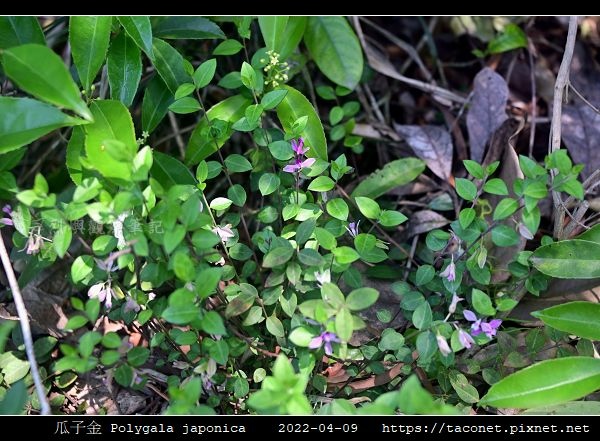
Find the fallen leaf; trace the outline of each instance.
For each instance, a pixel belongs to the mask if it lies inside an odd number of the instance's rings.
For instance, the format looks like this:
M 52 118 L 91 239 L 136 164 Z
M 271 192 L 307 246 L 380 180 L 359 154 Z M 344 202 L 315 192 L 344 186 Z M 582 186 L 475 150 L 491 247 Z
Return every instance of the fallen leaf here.
M 418 157 L 425 161 L 428 168 L 437 176 L 445 181 L 449 180 L 451 174 L 453 151 L 453 146 L 451 136 L 445 127 L 430 125 L 421 126 L 411 125 L 400 125 L 394 124 L 394 128 L 406 141 Z
M 348 386 L 356 393 L 386 384 L 390 382 L 400 374 L 404 363 L 400 362 L 400 363 L 395 364 L 392 368 L 381 374 L 372 376 L 368 378 L 349 383 Z
M 600 115 L 573 92 L 569 92 L 569 102 L 563 105 L 562 122 L 562 137 L 573 160 L 577 163 L 586 164 L 582 174 L 586 177 L 600 167 Z M 598 87 L 600 80 L 600 73 L 591 55 L 582 44 L 577 44 L 571 64 L 570 81 L 574 88 L 588 101 L 597 108 L 600 106 L 600 91 Z
M 469 135 L 470 148 L 471 152 L 471 159 L 481 163 L 484 153 L 485 147 L 493 133 L 498 129 L 507 118 L 505 107 L 508 97 L 508 88 L 505 79 L 491 69 L 486 67 L 477 74 L 474 80 L 473 96 L 469 110 L 467 114 L 467 127 Z
M 423 210 L 414 213 L 411 217 L 408 228 L 408 237 L 412 237 L 418 234 L 425 233 L 438 228 L 442 228 L 451 222 L 443 216 L 436 212 L 431 210 Z

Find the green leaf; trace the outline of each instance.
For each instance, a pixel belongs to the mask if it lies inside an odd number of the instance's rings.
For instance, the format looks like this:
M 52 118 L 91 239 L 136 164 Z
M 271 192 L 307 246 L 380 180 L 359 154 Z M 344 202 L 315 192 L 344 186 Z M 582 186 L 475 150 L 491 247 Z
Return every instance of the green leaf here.
M 380 215 L 379 222 L 382 226 L 387 227 L 394 227 L 403 223 L 409 219 L 405 215 L 397 211 L 387 210 L 383 210 Z
M 134 374 L 133 370 L 129 365 L 123 364 L 116 369 L 114 373 L 114 377 L 118 384 L 124 387 L 131 387 L 133 380 L 133 374 Z
M 175 225 L 175 227 L 166 230 L 163 236 L 163 244 L 166 252 L 170 254 L 176 247 L 180 244 L 184 237 L 186 232 L 184 227 L 180 225 Z
M 600 277 L 600 244 L 584 240 L 574 239 L 557 242 L 543 246 L 534 251 L 530 259 L 535 268 L 544 274 L 558 278 L 588 279 Z
M 505 247 L 517 245 L 520 241 L 520 237 L 515 231 L 515 230 L 506 225 L 499 225 L 492 229 L 492 242 L 496 245 L 501 247 Z
M 201 107 L 197 99 L 189 96 L 187 96 L 182 98 L 178 99 L 169 106 L 169 110 L 177 114 L 187 114 L 195 112 L 201 109 Z
M 125 33 L 121 33 L 112 41 L 108 55 L 107 64 L 108 77 L 111 95 L 111 99 L 119 100 L 127 107 L 131 106 L 136 93 L 141 78 L 142 70 L 141 53 L 139 48 L 132 39 L 128 37 Z
M 172 94 L 176 92 L 178 87 L 183 83 L 192 82 L 190 75 L 186 71 L 184 65 L 184 60 L 181 54 L 173 47 L 161 39 L 153 38 L 153 52 L 152 63 Z
M 118 19 L 122 26 L 138 47 L 146 53 L 149 58 L 153 58 L 153 38 L 151 24 L 150 20 L 148 16 L 120 16 Z
M 278 90 L 273 90 L 265 94 L 261 100 L 261 104 L 265 110 L 273 109 L 278 106 L 285 97 L 287 95 L 288 91 L 284 89 L 276 89 Z
M 229 39 L 222 42 L 217 46 L 213 52 L 213 55 L 233 55 L 239 52 L 244 46 L 238 41 L 233 39 Z
M 455 185 L 456 191 L 460 197 L 468 201 L 472 201 L 477 195 L 477 189 L 474 183 L 468 179 L 460 178 L 455 178 Z
M 496 54 L 505 52 L 520 48 L 527 48 L 527 37 L 524 31 L 520 27 L 512 23 L 508 23 L 504 29 L 503 33 L 488 43 L 487 51 L 491 54 Z
M 197 319 L 200 315 L 200 309 L 195 305 L 191 303 L 188 304 L 172 305 L 168 307 L 164 310 L 162 314 L 162 318 L 173 324 L 180 325 L 184 325 L 189 323 Z
M 459 222 L 462 228 L 464 229 L 468 228 L 470 224 L 475 220 L 476 214 L 475 210 L 472 208 L 464 208 L 459 214 Z
M 234 184 L 233 186 L 229 187 L 227 193 L 227 197 L 232 201 L 234 205 L 241 207 L 245 204 L 247 197 L 246 192 L 242 186 L 238 184 Z
M 156 75 L 150 82 L 145 91 L 142 104 L 142 128 L 149 133 L 153 131 L 166 115 L 169 107 L 174 101 L 173 95 L 162 80 L 160 76 Z
M 306 128 L 299 134 L 304 140 L 306 146 L 310 147 L 306 156 L 319 158 L 327 161 L 327 146 L 324 131 L 319 117 L 312 105 L 302 93 L 295 89 L 287 85 L 283 88 L 288 92 L 277 108 L 277 115 L 285 131 L 290 132 L 295 121 L 302 117 L 308 117 Z
M 591 302 L 577 301 L 562 304 L 539 311 L 532 312 L 531 315 L 541 320 L 547 325 L 564 332 L 593 340 L 600 340 L 600 304 Z
M 355 34 L 345 18 L 337 16 L 314 16 L 308 18 L 307 27 L 304 34 L 304 40 L 312 57 L 323 74 L 336 84 L 352 89 L 356 87 L 362 75 L 363 67 L 363 59 L 361 47 Z
M 28 44 L 5 50 L 2 55 L 2 61 L 6 75 L 21 89 L 42 100 L 54 105 L 72 110 L 87 120 L 92 120 L 92 115 L 82 99 L 76 85 L 61 58 L 47 47 L 35 44 Z
M 507 187 L 503 180 L 497 178 L 493 178 L 486 182 L 483 187 L 484 191 L 490 194 L 505 196 L 509 194 Z
M 248 310 L 253 304 L 256 298 L 254 294 L 248 292 L 244 292 L 236 297 L 227 304 L 225 311 L 225 317 L 230 318 L 241 314 Z
M 478 404 L 500 408 L 530 408 L 557 404 L 581 398 L 599 389 L 600 385 L 600 360 L 589 357 L 568 357 L 542 361 L 506 377 L 493 385 Z
M 315 250 L 309 248 L 305 248 L 298 253 L 298 257 L 301 263 L 307 266 L 321 266 L 324 261 L 323 257 Z
M 537 178 L 538 176 L 542 176 L 546 174 L 546 170 L 533 160 L 523 155 L 519 155 L 519 161 L 520 167 L 526 177 L 533 179 Z
M 417 178 L 425 170 L 425 164 L 422 160 L 415 158 L 403 158 L 391 162 L 362 180 L 352 193 L 352 197 L 363 196 L 375 199 L 393 189 L 406 184 Z
M 332 190 L 336 183 L 330 178 L 326 176 L 319 176 L 310 183 L 307 190 L 322 192 L 326 192 Z
M 55 234 L 53 238 L 53 243 L 58 257 L 63 258 L 67 251 L 71 242 L 72 238 L 72 231 L 70 225 L 65 223 L 66 224 L 62 224 Z
M 472 291 L 472 299 L 471 299 L 474 309 L 480 314 L 486 316 L 495 316 L 496 311 L 492 304 L 490 297 L 482 291 L 474 288 Z
M 127 156 L 133 158 L 138 149 L 132 120 L 128 110 L 120 101 L 106 100 L 97 100 L 91 103 L 90 109 L 95 122 L 85 127 L 86 133 L 85 148 L 90 163 L 105 177 L 120 180 L 129 180 L 132 172 L 132 163 L 125 163 L 115 159 L 108 152 L 106 140 L 115 140 L 119 142 L 120 147 Z
M 295 251 L 291 246 L 280 246 L 269 251 L 265 256 L 263 260 L 263 267 L 267 268 L 271 268 L 283 265 L 292 257 Z
M 22 413 L 28 397 L 28 392 L 24 381 L 18 381 L 9 387 L 4 395 L 2 401 L 0 401 L 0 415 L 17 415 Z M 3 31 L 0 27 L 0 34 L 1 36 Z
M 222 317 L 215 311 L 208 311 L 203 317 L 201 321 L 201 329 L 208 334 L 217 335 L 225 335 L 227 332 Z
M 310 330 L 305 327 L 297 327 L 291 331 L 288 338 L 291 342 L 297 346 L 302 347 L 308 347 L 309 343 L 315 336 Z
M 600 414 L 600 402 L 596 401 L 575 401 L 573 402 L 568 402 L 563 404 L 548 406 L 537 407 L 532 409 L 527 410 L 519 415 L 553 415 L 551 416 L 560 415 L 593 415 L 595 416 Z
M 158 37 L 169 39 L 222 39 L 226 36 L 217 24 L 206 18 L 198 16 L 169 16 L 161 19 L 153 28 L 154 35 Z
M 84 88 L 88 92 L 105 60 L 109 45 L 112 22 L 112 16 L 74 16 L 70 18 L 69 27 L 69 38 L 73 59 L 81 82 Z
M 350 292 L 346 299 L 346 305 L 349 309 L 353 311 L 357 311 L 365 309 L 374 304 L 377 300 L 379 296 L 379 292 L 373 288 L 359 288 Z
M 426 284 L 432 281 L 435 275 L 435 270 L 433 266 L 426 264 L 420 266 L 417 270 L 415 277 L 415 283 L 418 287 Z
M 221 120 L 233 123 L 241 118 L 244 114 L 246 108 L 250 103 L 249 99 L 241 95 L 235 95 L 220 102 L 207 111 L 206 116 L 196 126 L 191 136 L 187 147 L 185 160 L 186 164 L 193 165 L 205 159 L 212 154 L 216 152 L 216 144 L 220 149 L 229 138 L 232 132 L 229 128 L 216 138 L 216 140 L 206 135 L 208 125 L 206 118 L 210 121 L 215 120 Z
M 11 151 L 28 144 L 48 133 L 58 128 L 68 126 L 77 126 L 85 121 L 73 118 L 61 112 L 54 107 L 30 98 L 22 98 L 0 97 L 0 114 L 3 116 L 0 119 L 0 153 L 5 153 Z M 35 114 L 35 119 L 30 116 Z
M 205 87 L 211 82 L 215 74 L 216 69 L 217 65 L 217 60 L 213 58 L 203 62 L 196 70 L 193 75 L 193 80 L 196 87 L 198 89 Z
M 227 157 L 224 162 L 227 169 L 230 173 L 246 172 L 252 170 L 252 165 L 244 156 L 237 154 L 232 154 Z
M 335 323 L 336 333 L 342 341 L 348 341 L 352 337 L 353 327 L 353 322 L 352 315 L 347 308 L 342 308 L 337 314 L 335 318 Z
M 115 349 L 121 346 L 121 340 L 119 336 L 116 332 L 111 331 L 106 334 L 102 337 L 102 345 L 107 348 Z
M 511 215 L 517 210 L 519 206 L 518 202 L 514 199 L 510 198 L 505 198 L 499 202 L 494 211 L 493 216 L 493 221 L 505 219 Z
M 344 200 L 340 198 L 336 198 L 327 202 L 326 209 L 329 214 L 330 215 L 335 218 L 344 221 L 348 219 L 349 210 L 348 206 Z
M 413 313 L 412 318 L 413 323 L 417 329 L 421 330 L 426 329 L 431 325 L 432 317 L 432 313 L 431 308 L 428 302 L 422 302 L 415 310 Z
M 78 283 L 83 281 L 92 271 L 95 265 L 94 261 L 92 257 L 87 255 L 83 255 L 76 258 L 71 267 L 71 277 L 74 283 Z
M 175 185 L 195 185 L 196 181 L 192 173 L 183 163 L 173 157 L 157 151 L 153 151 L 153 164 L 150 172 L 151 176 L 155 179 L 166 189 L 168 189 Z
M 399 333 L 393 329 L 389 328 L 382 331 L 381 338 L 378 344 L 378 348 L 382 351 L 390 350 L 395 351 L 399 350 L 404 346 L 405 340 L 403 335 Z
M 469 173 L 470 174 L 477 179 L 484 179 L 485 175 L 485 172 L 483 168 L 480 164 L 475 161 L 471 160 L 463 160 L 463 163 L 465 167 Z
M 102 336 L 98 332 L 94 331 L 88 331 L 79 338 L 79 351 L 82 357 L 87 358 L 91 356 L 96 345 L 102 340 Z
M 381 210 L 377 202 L 367 197 L 358 196 L 360 197 L 355 197 L 355 200 L 360 212 L 368 219 L 375 219 L 379 218 Z
M 461 400 L 467 403 L 471 404 L 476 403 L 479 399 L 479 394 L 476 388 L 470 384 L 467 378 L 461 373 L 452 369 L 449 374 L 449 379 L 451 384 L 453 388 L 457 393 Z
M 548 193 L 548 190 L 544 182 L 537 181 L 533 181 L 527 182 L 526 180 L 525 187 L 523 193 L 527 196 L 537 199 L 542 199 L 546 197 Z
M 224 365 L 227 363 L 229 355 L 229 346 L 225 340 L 222 339 L 215 342 L 215 344 L 210 346 L 209 351 L 210 356 L 218 363 Z
M 6 352 L 0 355 L 0 370 L 3 374 L 3 382 L 10 385 L 25 377 L 29 371 L 29 365 L 28 361 L 17 358 L 14 352 Z
M 316 223 L 316 219 L 312 218 L 300 223 L 297 229 L 295 238 L 297 243 L 300 245 L 302 245 L 307 242 L 313 233 L 315 229 Z
M 284 42 L 285 32 L 289 17 L 287 16 L 259 16 L 258 20 L 261 32 L 267 49 L 280 53 Z
M 29 43 L 34 43 L 42 45 L 46 44 L 44 36 L 37 17 L 15 16 L 4 16 L 0 18 L 0 49 L 7 49 L 16 46 Z
M 76 315 L 69 318 L 69 319 L 65 325 L 65 329 L 70 330 L 75 330 L 80 328 L 85 325 L 88 321 L 88 320 L 85 316 L 81 315 Z
M 213 199 L 210 203 L 210 208 L 217 211 L 225 210 L 231 206 L 232 202 L 232 201 L 226 198 L 220 197 Z
M 266 322 L 266 327 L 268 331 L 273 335 L 277 337 L 284 337 L 285 335 L 284 328 L 282 322 L 274 315 L 267 317 Z

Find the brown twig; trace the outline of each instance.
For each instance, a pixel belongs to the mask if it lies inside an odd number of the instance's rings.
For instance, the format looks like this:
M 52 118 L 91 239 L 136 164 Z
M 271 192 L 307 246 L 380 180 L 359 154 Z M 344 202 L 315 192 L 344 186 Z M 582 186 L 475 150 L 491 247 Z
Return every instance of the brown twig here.
M 51 415 L 50 407 L 40 375 L 34 351 L 33 340 L 29 322 L 28 313 L 14 272 L 1 232 L 0 234 L 0 256 L 9 284 L 16 308 L 22 332 L 28 360 L 30 364 L 30 368 L 33 379 L 40 404 L 40 411 L 42 415 Z
M 565 91 L 569 83 L 569 76 L 571 64 L 577 32 L 578 23 L 577 16 L 571 16 L 569 20 L 568 34 L 563 56 L 555 84 L 554 88 L 553 109 L 552 114 L 550 144 L 548 149 L 550 154 L 560 149 L 561 141 L 561 129 L 562 107 Z M 554 237 L 561 237 L 564 224 L 563 221 L 564 209 L 561 198 L 558 191 L 552 191 L 554 207 Z

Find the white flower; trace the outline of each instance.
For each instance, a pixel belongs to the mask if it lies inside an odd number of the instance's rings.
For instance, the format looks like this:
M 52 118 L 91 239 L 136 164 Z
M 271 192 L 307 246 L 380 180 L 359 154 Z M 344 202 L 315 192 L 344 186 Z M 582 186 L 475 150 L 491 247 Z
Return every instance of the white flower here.
M 126 242 L 123 233 L 123 223 L 129 214 L 125 213 L 121 213 L 117 218 L 112 224 L 114 232 L 114 237 L 118 239 L 118 247 L 121 248 L 126 246 Z
M 451 352 L 452 354 L 452 350 L 449 346 L 447 341 L 444 337 L 439 334 L 436 337 L 438 347 L 443 356 L 448 356 Z
M 456 293 L 453 293 L 453 296 L 450 304 L 448 310 L 450 314 L 453 314 L 456 310 L 457 304 L 464 299 L 457 296 Z
M 322 287 L 323 284 L 332 282 L 331 281 L 330 269 L 327 269 L 321 272 L 315 272 L 314 275 L 317 281 L 318 287 Z
M 223 227 L 221 226 L 216 226 L 216 227 L 212 229 L 213 233 L 217 234 L 223 243 L 226 243 L 229 239 L 234 237 L 234 234 L 231 228 L 233 226 L 230 224 L 228 224 Z
M 111 286 L 111 281 L 97 283 L 88 289 L 88 298 L 97 298 L 100 302 L 104 302 L 107 309 L 110 309 L 112 305 L 112 299 L 114 292 Z

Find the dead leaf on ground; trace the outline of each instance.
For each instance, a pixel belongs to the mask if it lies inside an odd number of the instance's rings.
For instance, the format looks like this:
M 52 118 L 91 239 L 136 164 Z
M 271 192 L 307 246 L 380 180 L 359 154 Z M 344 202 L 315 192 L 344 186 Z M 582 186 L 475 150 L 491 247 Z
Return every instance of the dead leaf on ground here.
M 417 212 L 416 212 L 411 216 L 408 228 L 408 237 L 412 237 L 419 234 L 425 233 L 438 228 L 442 228 L 451 222 L 443 216 L 436 212 L 431 210 L 422 210 Z
M 437 176 L 446 181 L 450 179 L 451 173 L 453 153 L 453 146 L 451 136 L 445 127 L 430 125 L 423 126 L 394 124 L 394 129 L 403 137 L 413 150 L 417 156 L 425 161 L 429 169 Z
M 361 380 L 355 381 L 348 384 L 348 386 L 353 389 L 353 393 L 356 393 L 386 384 L 388 383 L 401 374 L 402 369 L 405 364 L 401 362 L 396 364 L 392 368 L 381 374 L 372 376 L 368 378 Z
M 504 78 L 491 69 L 486 67 L 477 74 L 474 80 L 473 92 L 473 96 L 469 110 L 467 114 L 467 127 L 469 135 L 470 148 L 471 152 L 471 159 L 481 163 L 485 148 L 492 135 L 502 124 L 507 118 L 505 107 L 508 97 L 508 87 Z
M 600 115 L 578 97 L 574 92 L 569 92 L 570 102 L 563 105 L 562 122 L 562 136 L 571 156 L 575 163 L 580 163 L 586 165 L 582 173 L 586 177 L 600 167 Z M 582 45 L 578 45 L 574 54 L 571 67 L 570 80 L 572 84 L 581 95 L 597 108 L 600 106 L 600 72 L 590 55 Z

